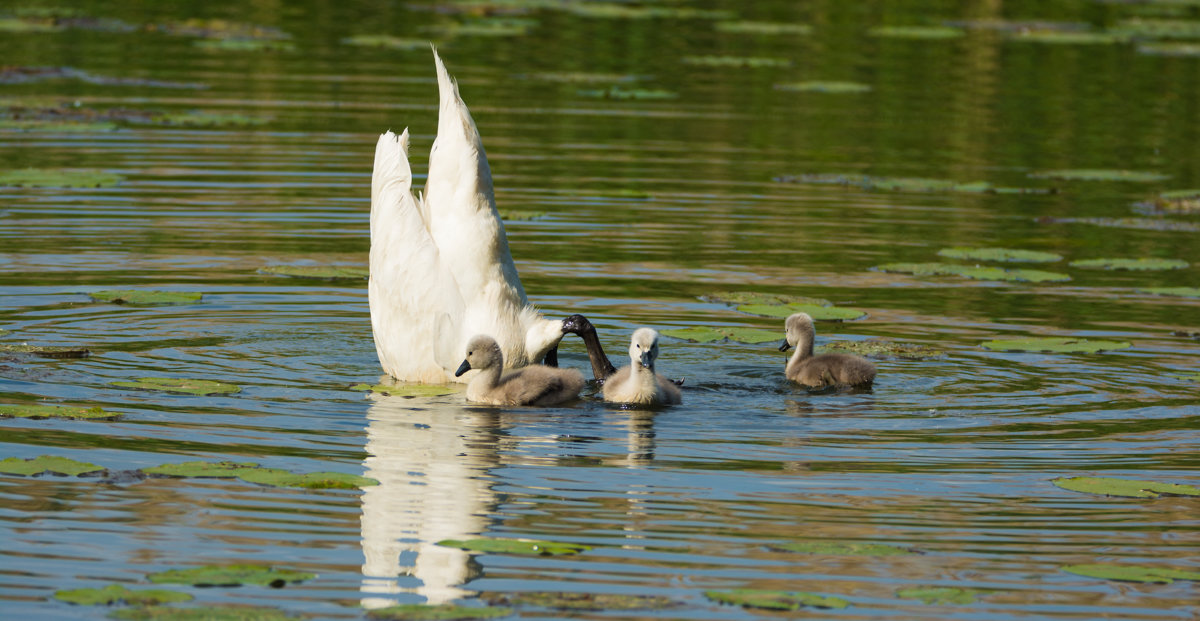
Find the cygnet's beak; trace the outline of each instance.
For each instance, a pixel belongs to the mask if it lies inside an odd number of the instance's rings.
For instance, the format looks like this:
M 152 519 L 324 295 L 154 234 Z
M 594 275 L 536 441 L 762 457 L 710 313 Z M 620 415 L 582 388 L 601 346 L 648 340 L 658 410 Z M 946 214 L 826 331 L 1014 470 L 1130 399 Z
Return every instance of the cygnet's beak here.
M 651 352 L 647 351 L 643 351 L 639 357 L 639 362 L 643 368 L 651 368 L 652 362 Z
M 455 373 L 455 377 L 459 377 L 471 369 L 470 361 L 464 360 Z
M 785 338 L 783 342 L 778 349 L 782 352 L 786 352 L 791 346 Z

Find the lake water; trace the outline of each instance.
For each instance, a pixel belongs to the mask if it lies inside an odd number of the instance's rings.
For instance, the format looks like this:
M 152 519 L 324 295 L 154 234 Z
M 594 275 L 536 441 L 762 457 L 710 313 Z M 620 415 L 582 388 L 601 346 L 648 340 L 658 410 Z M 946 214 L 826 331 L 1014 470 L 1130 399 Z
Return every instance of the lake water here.
M 1200 187 L 1200 58 L 1183 47 L 1157 54 L 1158 38 L 1045 42 L 1027 32 L 1109 33 L 1168 15 L 1195 25 L 1197 8 L 1132 2 L 731 2 L 452 6 L 352 0 L 344 2 L 232 3 L 81 2 L 72 22 L 19 13 L 44 32 L 3 32 L 2 120 L 75 119 L 109 126 L 0 123 L 0 172 L 30 168 L 96 169 L 124 179 L 101 188 L 0 188 L 0 344 L 88 347 L 89 358 L 51 359 L 13 352 L 0 355 L 0 405 L 41 403 L 105 408 L 120 421 L 0 418 L 0 458 L 66 457 L 108 468 L 107 477 L 0 476 L 0 608 L 5 618 L 99 618 L 111 609 L 57 602 L 56 591 L 115 584 L 148 589 L 150 573 L 213 564 L 261 564 L 317 574 L 285 588 L 165 586 L 196 596 L 191 606 L 253 604 L 311 618 L 363 618 L 365 608 L 414 603 L 479 605 L 533 591 L 663 597 L 672 606 L 631 611 L 564 611 L 511 600 L 515 617 L 734 619 L 774 616 L 921 619 L 1197 619 L 1198 582 L 1121 582 L 1064 571 L 1073 564 L 1113 564 L 1200 571 L 1200 500 L 1194 497 L 1124 498 L 1059 489 L 1052 478 L 1090 476 L 1200 484 L 1200 279 L 1197 211 L 1134 208 L 1162 192 Z M 434 40 L 472 110 L 487 148 L 514 258 L 531 299 L 549 316 L 588 315 L 618 365 L 634 328 L 743 327 L 782 331 L 782 319 L 752 315 L 707 296 L 729 290 L 816 297 L 866 313 L 861 320 L 817 323 L 817 344 L 875 338 L 942 349 L 934 358 L 881 357 L 872 389 L 812 393 L 785 381 L 778 343 L 661 341 L 660 371 L 685 380 L 683 405 L 649 412 L 608 406 L 592 393 L 566 408 L 495 408 L 468 405 L 462 393 L 424 399 L 367 394 L 351 385 L 379 382 L 364 281 L 296 279 L 259 271 L 274 265 L 367 265 L 370 168 L 377 135 L 409 126 L 419 187 L 437 123 L 436 81 L 427 41 Z M 380 484 L 346 491 L 281 488 L 222 478 L 142 478 L 130 470 L 194 460 L 252 462 L 297 473 L 329 471 L 373 477 Z M 720 603 L 705 594 L 739 589 L 803 591 L 841 598 L 848 607 L 781 613 Z M 881 264 L 938 262 L 1065 273 L 1069 282 L 1014 282 L 881 271 Z M 467 553 L 435 542 L 488 537 L 537 539 L 593 546 L 574 556 Z M 1117 341 L 1129 345 L 1101 353 L 993 352 L 984 341 L 1041 336 Z M 196 396 L 118 387 L 111 382 L 161 376 L 234 382 L 238 394 Z M 87 294 L 108 288 L 201 292 L 200 303 L 143 307 L 92 302 Z M 945 260 L 937 251 L 962 245 L 1056 252 L 1059 262 L 1024 264 Z M 1069 262 L 1097 258 L 1175 258 L 1188 267 L 1157 271 L 1087 269 Z M 784 546 L 811 541 L 888 544 L 903 555 L 805 554 Z M 1063 169 L 1134 170 L 1162 175 L 1145 181 L 1046 179 L 1032 174 Z M 876 177 L 981 182 L 1025 192 L 955 188 L 895 190 Z M 905 37 L 872 27 L 967 25 L 949 38 Z M 356 34 L 418 39 L 411 50 L 351 44 Z M 945 586 L 967 602 L 925 602 L 907 589 Z M 559 361 L 588 371 L 582 341 L 567 337 Z M 720 26 L 733 20 L 811 25 L 809 32 L 770 26 Z M 831 92 L 810 81 L 855 82 L 860 92 Z M 214 114 L 171 123 L 160 114 Z

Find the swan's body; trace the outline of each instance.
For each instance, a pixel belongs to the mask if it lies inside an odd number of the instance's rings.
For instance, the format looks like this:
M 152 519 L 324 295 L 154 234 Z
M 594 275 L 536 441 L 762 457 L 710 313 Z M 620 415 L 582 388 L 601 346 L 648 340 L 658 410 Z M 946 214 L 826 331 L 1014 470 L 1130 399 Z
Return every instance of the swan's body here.
M 862 386 L 871 384 L 877 373 L 874 364 L 864 358 L 850 354 L 828 353 L 817 356 L 813 355 L 815 332 L 811 317 L 805 313 L 794 313 L 785 320 L 785 341 L 779 350 L 784 351 L 791 347 L 796 347 L 796 351 L 790 358 L 785 368 L 786 378 L 803 385 L 818 388 L 834 386 Z
M 681 391 L 673 382 L 655 371 L 655 362 L 659 352 L 657 331 L 649 328 L 640 328 L 633 333 L 629 350 L 631 361 L 630 365 L 622 368 L 604 382 L 603 398 L 610 402 L 649 405 L 681 404 Z
M 438 135 L 431 151 L 424 197 L 414 196 L 408 156 L 408 132 L 382 134 L 377 144 L 372 184 L 369 302 L 376 350 L 384 372 L 400 380 L 434 383 L 456 381 L 453 371 L 470 335 L 492 334 L 501 348 L 505 362 L 513 368 L 540 362 L 556 348 L 564 333 L 564 322 L 546 319 L 529 303 L 517 273 L 495 203 L 490 169 L 477 128 L 454 82 L 434 50 L 440 96 Z
M 478 369 L 479 373 L 469 382 L 466 393 L 467 399 L 473 402 L 507 406 L 520 405 L 551 406 L 576 399 L 586 383 L 582 375 L 577 369 L 561 369 L 538 365 L 532 365 L 505 372 L 502 351 L 497 342 L 489 336 L 480 335 L 471 339 L 467 345 L 465 358 L 456 372 L 459 377 L 472 369 Z

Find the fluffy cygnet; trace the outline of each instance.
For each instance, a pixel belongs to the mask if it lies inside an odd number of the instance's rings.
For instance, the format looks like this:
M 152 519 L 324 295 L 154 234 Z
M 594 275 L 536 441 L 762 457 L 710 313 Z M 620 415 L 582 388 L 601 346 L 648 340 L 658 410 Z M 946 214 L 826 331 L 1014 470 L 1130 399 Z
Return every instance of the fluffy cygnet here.
M 559 404 L 576 399 L 586 383 L 582 375 L 577 369 L 561 369 L 538 365 L 529 365 L 503 374 L 503 354 L 497 342 L 491 336 L 479 335 L 468 341 L 466 357 L 455 373 L 457 378 L 472 369 L 479 369 L 479 373 L 468 385 L 466 393 L 468 401 L 498 405 L 526 405 L 547 406 Z
M 794 313 L 785 320 L 786 339 L 779 351 L 785 351 L 793 346 L 797 348 L 786 365 L 785 374 L 788 379 L 810 387 L 847 386 L 858 386 L 871 384 L 876 374 L 874 363 L 855 355 L 836 353 L 828 353 L 817 356 L 813 355 L 815 335 L 812 318 L 807 313 Z
M 636 404 L 681 404 L 681 391 L 672 381 L 655 372 L 655 361 L 659 352 L 657 331 L 649 328 L 640 328 L 632 334 L 630 349 L 631 365 L 622 368 L 604 382 L 603 398 L 610 402 Z

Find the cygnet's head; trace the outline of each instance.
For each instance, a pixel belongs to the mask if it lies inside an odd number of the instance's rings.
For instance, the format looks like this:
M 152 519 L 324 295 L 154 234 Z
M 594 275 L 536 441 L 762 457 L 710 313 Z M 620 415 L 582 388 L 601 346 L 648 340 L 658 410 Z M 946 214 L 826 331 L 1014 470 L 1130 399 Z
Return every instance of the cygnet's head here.
M 486 369 L 503 365 L 503 355 L 500 347 L 493 337 L 485 335 L 477 335 L 468 342 L 466 350 L 466 357 L 455 373 L 456 377 L 460 376 L 472 369 Z
M 649 328 L 640 328 L 633 333 L 629 353 L 632 362 L 646 368 L 653 370 L 655 361 L 659 352 L 658 343 L 659 335 L 656 330 Z
M 812 318 L 806 313 L 801 312 L 790 315 L 785 321 L 785 342 L 779 347 L 780 351 L 786 351 L 797 344 L 803 335 L 812 335 L 814 331 Z

